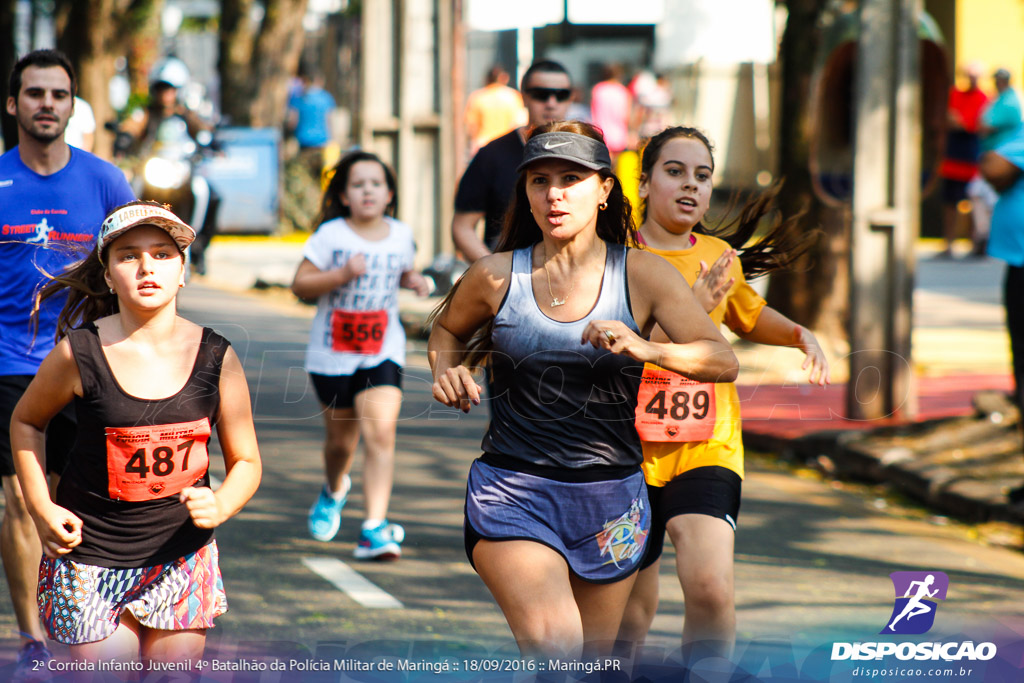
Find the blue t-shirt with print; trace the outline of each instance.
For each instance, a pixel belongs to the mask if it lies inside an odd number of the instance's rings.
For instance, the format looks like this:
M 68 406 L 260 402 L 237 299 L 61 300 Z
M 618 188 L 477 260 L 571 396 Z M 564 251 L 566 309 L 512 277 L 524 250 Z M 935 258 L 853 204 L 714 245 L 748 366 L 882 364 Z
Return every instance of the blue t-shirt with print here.
M 1024 267 L 1024 132 L 1019 131 L 1017 136 L 994 151 L 1022 171 L 1013 185 L 1001 193 L 992 213 L 988 250 L 990 255 L 1003 260 L 1013 266 Z
M 300 147 L 322 147 L 330 141 L 330 135 L 328 121 L 329 114 L 336 106 L 333 97 L 323 89 L 313 88 L 309 90 L 293 95 L 289 101 L 289 106 L 298 113 L 295 135 Z
M 35 295 L 39 288 L 71 264 L 81 259 L 93 248 L 100 225 L 109 211 L 136 198 L 122 172 L 112 165 L 80 149 L 70 148 L 70 160 L 63 169 L 49 176 L 39 175 L 27 167 L 15 147 L 0 157 L 0 269 L 4 273 L 0 279 L 0 375 L 33 375 L 54 344 L 56 320 L 67 297 L 54 297 L 44 303 L 38 319 L 38 331 L 34 330 L 31 317 Z

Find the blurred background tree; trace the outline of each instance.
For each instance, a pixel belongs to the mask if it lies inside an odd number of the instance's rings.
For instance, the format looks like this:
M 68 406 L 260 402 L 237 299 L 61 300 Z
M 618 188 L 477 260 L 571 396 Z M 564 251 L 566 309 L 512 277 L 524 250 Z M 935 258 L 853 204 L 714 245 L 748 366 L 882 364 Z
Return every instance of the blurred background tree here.
M 4 93 L 4 102 L 6 103 L 8 77 L 16 61 L 16 49 L 13 38 L 14 33 L 16 0 L 0 0 L 0 76 L 3 80 L 0 88 Z M 17 142 L 17 130 L 15 120 L 3 112 L 0 116 L 2 120 L 2 132 L 6 150 Z M 6 111 L 5 105 L 2 112 Z
M 95 149 L 107 154 L 113 137 L 102 127 L 102 123 L 115 118 L 115 113 L 110 106 L 108 94 L 109 82 L 116 72 L 115 63 L 118 57 L 128 54 L 130 67 L 144 79 L 159 47 L 160 19 L 165 0 L 55 0 L 54 19 L 57 37 L 57 48 L 67 54 L 76 70 L 79 96 L 91 103 L 97 123 Z
M 849 222 L 844 208 L 826 206 L 813 192 L 810 168 L 812 82 L 823 36 L 820 26 L 825 11 L 835 4 L 832 0 L 786 0 L 788 15 L 780 47 L 780 59 L 782 71 L 782 106 L 780 131 L 779 175 L 786 180 L 778 199 L 781 210 L 787 216 L 806 209 L 804 224 L 809 230 L 816 227 L 823 231 L 822 237 L 791 271 L 772 274 L 767 298 L 770 305 L 804 326 L 825 332 L 832 339 L 845 339 L 848 302 L 848 275 L 845 261 L 849 248 Z
M 265 0 L 262 4 L 262 17 L 258 8 L 254 10 L 254 0 L 222 0 L 219 33 L 220 52 L 218 68 L 221 84 L 221 112 L 233 125 L 252 126 L 280 126 L 285 119 L 289 82 L 297 71 L 305 36 L 302 23 L 309 0 Z

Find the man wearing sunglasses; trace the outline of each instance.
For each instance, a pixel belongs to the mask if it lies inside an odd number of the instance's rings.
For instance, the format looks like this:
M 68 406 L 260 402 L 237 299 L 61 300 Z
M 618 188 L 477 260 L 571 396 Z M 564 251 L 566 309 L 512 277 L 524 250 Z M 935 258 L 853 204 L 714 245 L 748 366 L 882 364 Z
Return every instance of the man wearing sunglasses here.
M 571 79 L 566 69 L 559 63 L 549 60 L 534 62 L 522 77 L 521 89 L 529 120 L 526 125 L 492 141 L 479 150 L 469 165 L 460 181 L 455 199 L 455 213 L 452 224 L 452 235 L 456 248 L 461 251 L 465 260 L 471 263 L 491 253 L 497 245 L 500 237 L 503 215 L 515 189 L 516 170 L 522 160 L 526 133 L 532 128 L 546 123 L 565 119 L 571 100 Z M 478 234 L 476 227 L 480 219 L 484 219 L 484 233 L 482 240 Z

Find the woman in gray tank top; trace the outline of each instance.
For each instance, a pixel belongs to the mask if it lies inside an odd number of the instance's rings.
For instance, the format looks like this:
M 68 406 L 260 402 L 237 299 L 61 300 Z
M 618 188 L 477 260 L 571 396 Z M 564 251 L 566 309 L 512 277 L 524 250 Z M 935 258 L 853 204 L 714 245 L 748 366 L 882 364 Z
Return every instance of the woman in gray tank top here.
M 557 122 L 535 129 L 528 140 L 498 252 L 475 263 L 439 307 L 429 343 L 435 400 L 468 411 L 480 402 L 481 390 L 470 369 L 487 363 L 491 374 L 492 420 L 483 441 L 483 455 L 473 464 L 468 481 L 465 528 L 467 555 L 501 608 L 523 654 L 601 655 L 616 635 L 650 527 L 650 513 L 640 465 L 643 453 L 633 424 L 637 391 L 644 363 L 649 361 L 701 382 L 731 381 L 737 376 L 737 359 L 674 267 L 656 255 L 625 248 L 635 235 L 630 206 L 610 168 L 609 153 L 597 128 L 580 122 Z M 655 344 L 648 339 L 656 323 L 673 342 Z

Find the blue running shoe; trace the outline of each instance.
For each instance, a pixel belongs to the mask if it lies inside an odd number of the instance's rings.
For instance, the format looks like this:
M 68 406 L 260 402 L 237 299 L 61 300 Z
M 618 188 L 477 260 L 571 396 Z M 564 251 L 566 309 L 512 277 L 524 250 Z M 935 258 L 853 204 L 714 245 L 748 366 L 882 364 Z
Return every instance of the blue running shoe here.
M 359 541 L 354 551 L 355 559 L 396 560 L 401 556 L 401 544 L 405 537 L 404 528 L 396 524 L 389 524 L 386 520 L 378 526 L 370 530 L 362 529 Z
M 311 535 L 314 539 L 325 542 L 331 541 L 339 531 L 341 523 L 341 513 L 347 499 L 347 494 L 339 502 L 332 498 L 325 486 L 321 491 L 316 501 L 309 511 L 308 522 L 308 528 Z
M 16 666 L 12 678 L 12 683 L 37 683 L 51 680 L 51 675 L 48 669 L 47 663 L 54 658 L 44 643 L 37 640 L 31 640 L 18 650 Z

